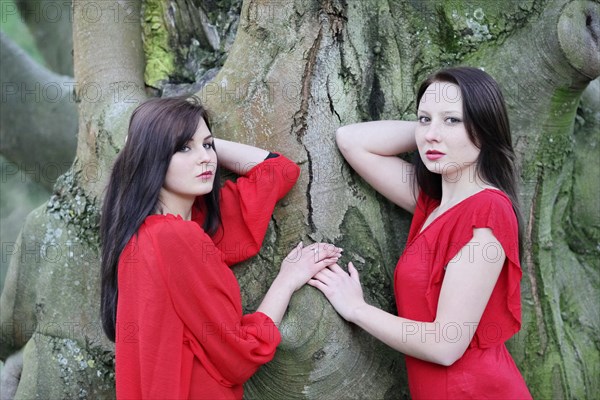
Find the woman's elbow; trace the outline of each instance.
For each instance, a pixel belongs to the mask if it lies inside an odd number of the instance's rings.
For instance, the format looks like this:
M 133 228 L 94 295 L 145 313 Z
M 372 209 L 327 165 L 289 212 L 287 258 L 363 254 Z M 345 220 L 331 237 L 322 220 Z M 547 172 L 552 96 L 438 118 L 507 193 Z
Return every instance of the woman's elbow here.
M 433 356 L 431 362 L 447 367 L 451 366 L 461 358 L 464 354 L 466 350 L 466 347 L 461 345 L 457 347 L 457 344 L 452 344 L 442 349 Z
M 347 150 L 348 144 L 348 131 L 346 126 L 340 126 L 336 131 L 336 143 L 340 151 L 343 153 Z
M 448 367 L 455 363 L 461 357 L 442 357 L 434 363 L 447 367 Z

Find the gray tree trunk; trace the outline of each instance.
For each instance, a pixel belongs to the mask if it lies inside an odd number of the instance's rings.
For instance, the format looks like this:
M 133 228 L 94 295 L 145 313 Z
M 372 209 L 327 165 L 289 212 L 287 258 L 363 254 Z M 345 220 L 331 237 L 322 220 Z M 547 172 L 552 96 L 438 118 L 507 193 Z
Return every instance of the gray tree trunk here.
M 2 94 L 0 113 L 0 153 L 13 162 L 22 170 L 47 189 L 51 189 L 58 177 L 69 170 L 75 153 L 77 130 L 77 110 L 74 93 L 76 85 L 74 78 L 57 74 L 41 66 L 24 52 L 4 34 L 0 31 L 0 56 L 2 60 L 0 79 Z
M 81 88 L 93 81 L 101 87 L 102 101 L 93 103 L 80 96 L 78 150 L 74 167 L 61 178 L 49 203 L 30 215 L 15 249 L 2 298 L 2 358 L 24 346 L 22 378 L 17 397 L 110 397 L 112 393 L 112 346 L 103 338 L 98 319 L 98 252 L 97 221 L 99 201 L 110 166 L 123 141 L 129 112 L 144 97 L 143 78 L 153 93 L 195 92 L 208 72 L 228 55 L 218 74 L 197 93 L 215 114 L 215 135 L 283 152 L 303 168 L 300 181 L 276 210 L 261 255 L 235 270 L 243 289 L 245 310 L 255 309 L 288 249 L 298 241 L 329 240 L 345 248 L 344 264 L 351 260 L 359 268 L 368 301 L 393 313 L 392 272 L 407 236 L 410 218 L 379 196 L 349 169 L 336 149 L 333 134 L 339 125 L 363 120 L 413 117 L 415 85 L 431 71 L 448 64 L 467 64 L 484 68 L 499 80 L 508 102 L 522 181 L 521 201 L 526 220 L 526 248 L 523 257 L 523 330 L 508 344 L 535 398 L 591 398 L 598 394 L 600 377 L 598 287 L 600 227 L 597 143 L 599 138 L 599 83 L 587 84 L 600 75 L 598 48 L 600 6 L 596 2 L 556 0 L 501 3 L 475 0 L 462 2 L 364 1 L 244 1 L 240 15 L 220 24 L 225 14 L 191 0 L 145 0 L 140 24 L 135 2 L 119 2 L 120 17 L 92 23 L 76 11 L 90 2 L 76 2 L 74 16 L 75 75 Z M 281 327 L 283 339 L 275 358 L 246 384 L 246 398 L 295 398 L 398 398 L 409 397 L 402 357 L 357 328 L 342 321 L 318 292 L 307 286 L 295 295 Z M 183 17 L 172 10 L 188 10 L 190 22 L 169 23 Z M 238 31 L 230 48 L 225 45 L 236 25 Z M 115 2 L 100 2 L 107 14 Z M 212 57 L 201 72 L 198 65 Z M 182 24 L 195 27 L 192 34 Z M 235 10 L 236 1 L 225 5 Z
M 22 19 L 28 27 L 48 68 L 61 75 L 73 76 L 73 31 L 72 27 L 73 15 L 72 0 L 15 0 L 15 4 Z M 93 21 L 96 17 L 96 8 L 94 4 L 84 10 L 89 21 Z M 3 12 L 13 12 L 7 7 L 3 7 Z

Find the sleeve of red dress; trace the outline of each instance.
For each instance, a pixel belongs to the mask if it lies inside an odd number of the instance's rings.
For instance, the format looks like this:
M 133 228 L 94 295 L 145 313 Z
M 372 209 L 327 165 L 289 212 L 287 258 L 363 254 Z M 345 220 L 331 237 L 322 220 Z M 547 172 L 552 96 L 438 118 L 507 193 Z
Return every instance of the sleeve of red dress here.
M 506 255 L 506 261 L 481 319 L 473 341 L 481 348 L 495 346 L 506 341 L 521 329 L 521 307 L 520 284 L 522 273 L 519 256 L 518 233 L 518 223 L 510 200 L 503 194 L 496 193 L 488 193 L 487 204 L 482 204 L 473 215 L 473 228 L 479 228 L 486 227 L 491 229 L 494 235 L 501 245 Z M 487 253 L 490 258 L 494 257 L 495 252 L 491 249 Z
M 223 264 L 210 239 L 198 225 L 180 220 L 175 220 L 168 223 L 155 237 L 156 245 L 160 250 L 161 263 L 164 267 L 164 274 L 174 308 L 186 327 L 189 337 L 186 338 L 191 349 L 211 376 L 224 385 L 229 386 L 242 384 L 263 364 L 271 360 L 280 341 L 279 331 L 270 318 L 261 312 L 243 315 L 241 310 L 240 289 L 233 275 L 231 279 L 224 279 L 224 274 L 233 274 L 228 267 Z
M 281 155 L 277 157 L 268 159 L 250 169 L 246 175 L 238 178 L 236 182 L 227 181 L 221 190 L 221 205 L 222 226 L 214 236 L 213 241 L 223 255 L 223 260 L 226 264 L 231 265 L 238 263 L 255 255 L 259 252 L 273 212 L 276 202 L 285 196 L 297 181 L 300 172 L 299 168 L 295 163 Z

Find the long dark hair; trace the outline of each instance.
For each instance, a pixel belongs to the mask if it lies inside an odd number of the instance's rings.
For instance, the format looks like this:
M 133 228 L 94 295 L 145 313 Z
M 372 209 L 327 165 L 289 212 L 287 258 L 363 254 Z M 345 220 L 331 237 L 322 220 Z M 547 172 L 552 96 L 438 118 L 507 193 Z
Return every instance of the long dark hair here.
M 441 70 L 429 76 L 421 85 L 417 93 L 417 108 L 426 90 L 431 84 L 437 82 L 446 82 L 456 84 L 460 88 L 463 104 L 463 118 L 469 138 L 480 150 L 477 160 L 477 173 L 486 183 L 502 190 L 511 200 L 517 219 L 519 227 L 519 245 L 522 250 L 522 220 L 517 193 L 518 181 L 515 166 L 515 159 L 508 116 L 503 95 L 496 81 L 488 74 L 480 69 L 469 67 L 456 67 Z M 428 170 L 417 153 L 414 159 L 416 181 L 420 189 L 429 196 L 436 199 L 440 199 L 442 195 L 442 176 Z
M 116 158 L 105 194 L 100 224 L 101 248 L 101 318 L 104 331 L 111 341 L 115 341 L 116 315 L 118 296 L 118 264 L 121 253 L 131 238 L 148 216 L 158 211 L 158 198 L 173 154 L 194 136 L 202 118 L 211 129 L 207 111 L 196 98 L 179 98 L 150 99 L 137 107 L 131 117 L 125 145 Z M 220 226 L 219 193 L 219 168 L 217 167 L 212 191 L 203 197 L 206 208 L 206 218 L 202 227 L 209 235 L 213 235 Z

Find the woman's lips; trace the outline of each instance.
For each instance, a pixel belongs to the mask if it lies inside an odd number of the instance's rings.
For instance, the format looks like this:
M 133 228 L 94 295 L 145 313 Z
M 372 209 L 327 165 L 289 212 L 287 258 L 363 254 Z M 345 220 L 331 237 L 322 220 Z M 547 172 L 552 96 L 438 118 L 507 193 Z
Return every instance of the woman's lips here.
M 434 161 L 439 159 L 443 157 L 445 154 L 436 150 L 428 150 L 425 155 L 428 160 Z
M 198 178 L 208 178 L 212 177 L 213 173 L 212 171 L 207 171 L 201 174 L 197 175 Z

